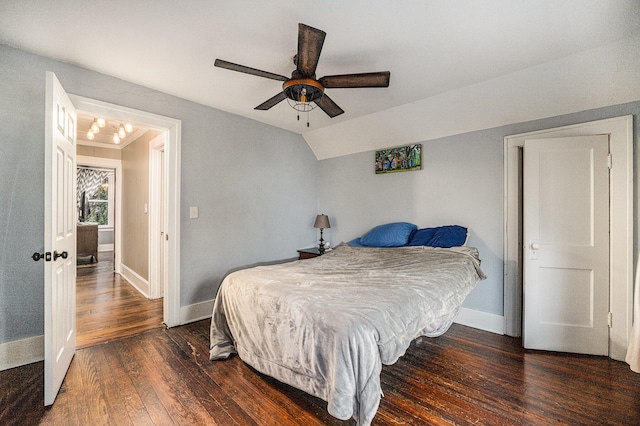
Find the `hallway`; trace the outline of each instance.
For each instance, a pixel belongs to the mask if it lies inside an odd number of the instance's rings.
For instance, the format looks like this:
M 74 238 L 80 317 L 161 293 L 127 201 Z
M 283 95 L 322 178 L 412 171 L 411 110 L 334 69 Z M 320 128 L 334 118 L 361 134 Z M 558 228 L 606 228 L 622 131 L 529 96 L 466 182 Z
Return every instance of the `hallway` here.
M 77 332 L 76 343 L 76 348 L 84 348 L 131 336 L 149 330 L 163 327 L 163 299 L 148 300 L 118 274 L 114 273 L 113 251 L 108 252 L 99 252 L 99 262 L 87 265 L 78 265 L 77 269 L 76 292 L 76 328 Z

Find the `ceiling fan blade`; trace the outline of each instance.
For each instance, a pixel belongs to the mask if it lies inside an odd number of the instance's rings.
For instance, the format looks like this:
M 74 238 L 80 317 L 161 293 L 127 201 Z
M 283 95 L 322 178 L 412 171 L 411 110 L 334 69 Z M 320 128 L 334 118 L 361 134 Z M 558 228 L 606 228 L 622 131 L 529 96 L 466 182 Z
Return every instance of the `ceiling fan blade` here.
M 351 88 L 374 87 L 389 87 L 390 73 L 389 71 L 384 71 L 382 72 L 361 73 L 355 74 L 350 74 L 327 76 L 323 77 L 318 80 L 325 88 Z
M 345 112 L 332 100 L 325 94 L 322 97 L 314 101 L 318 107 L 320 107 L 328 116 L 332 118 Z
M 254 108 L 256 110 L 267 110 L 274 106 L 283 100 L 287 98 L 284 92 L 281 92 L 276 95 L 261 104 Z
M 319 59 L 326 34 L 325 32 L 311 27 L 301 23 L 299 23 L 298 45 L 297 58 L 297 70 L 302 78 L 310 78 L 314 76 Z
M 271 79 L 281 81 L 286 81 L 290 79 L 284 76 L 272 73 L 241 65 L 233 63 L 220 59 L 216 59 L 214 65 L 217 67 L 228 69 L 234 71 L 240 72 L 257 76 Z

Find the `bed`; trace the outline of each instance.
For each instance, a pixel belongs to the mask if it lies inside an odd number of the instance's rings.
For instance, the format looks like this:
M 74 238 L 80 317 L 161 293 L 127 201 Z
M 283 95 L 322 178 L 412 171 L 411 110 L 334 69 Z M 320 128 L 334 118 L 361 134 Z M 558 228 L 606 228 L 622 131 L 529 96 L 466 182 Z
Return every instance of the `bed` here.
M 375 415 L 381 398 L 380 374 L 383 364 L 392 364 L 403 355 L 413 339 L 420 336 L 437 337 L 450 327 L 466 296 L 484 275 L 481 269 L 477 249 L 470 247 L 430 247 L 422 245 L 385 248 L 342 244 L 318 258 L 236 271 L 224 278 L 215 301 L 211 323 L 210 360 L 224 359 L 235 353 L 245 362 L 258 371 L 327 401 L 327 412 L 340 419 L 355 418 L 359 425 L 369 425 Z

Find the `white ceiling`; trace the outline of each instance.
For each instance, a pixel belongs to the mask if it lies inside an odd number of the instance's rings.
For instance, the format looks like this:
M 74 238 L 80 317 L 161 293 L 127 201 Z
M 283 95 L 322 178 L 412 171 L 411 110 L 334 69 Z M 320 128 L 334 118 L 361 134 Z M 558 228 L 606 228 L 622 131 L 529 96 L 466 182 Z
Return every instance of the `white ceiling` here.
M 402 127 L 402 116 L 437 110 L 438 102 L 454 95 L 464 98 L 464 88 L 477 88 L 487 81 L 496 88 L 524 70 L 559 71 L 546 65 L 627 40 L 640 35 L 640 0 L 451 0 L 354 0 L 288 0 L 264 1 L 182 0 L 178 2 L 150 0 L 115 0 L 107 2 L 77 0 L 40 1 L 36 0 L 0 1 L 0 6 L 0 43 L 75 64 L 189 100 L 303 134 L 319 159 L 368 149 L 374 143 L 391 145 L 392 134 L 383 140 L 367 130 L 371 122 L 386 123 L 384 128 Z M 327 89 L 327 94 L 346 112 L 331 120 L 319 108 L 310 113 L 310 128 L 284 101 L 268 111 L 255 111 L 254 107 L 281 91 L 281 82 L 213 67 L 216 58 L 287 76 L 295 69 L 292 60 L 297 48 L 297 24 L 301 22 L 327 32 L 317 71 L 317 76 L 388 70 L 392 75 L 389 88 Z M 400 129 L 398 143 L 408 138 Z

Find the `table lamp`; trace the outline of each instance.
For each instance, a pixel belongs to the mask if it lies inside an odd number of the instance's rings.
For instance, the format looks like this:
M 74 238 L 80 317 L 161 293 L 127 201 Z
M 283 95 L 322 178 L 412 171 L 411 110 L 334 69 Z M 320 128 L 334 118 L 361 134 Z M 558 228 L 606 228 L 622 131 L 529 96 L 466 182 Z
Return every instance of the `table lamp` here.
M 323 236 L 323 229 L 330 228 L 330 224 L 328 216 L 323 214 L 319 214 L 316 218 L 314 228 L 320 228 L 320 234 L 319 253 L 324 255 L 325 250 Z

